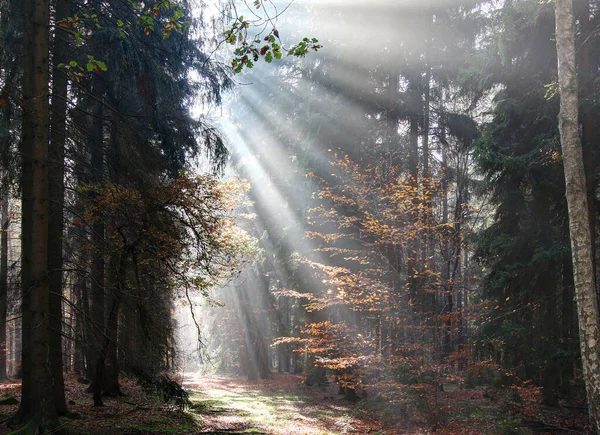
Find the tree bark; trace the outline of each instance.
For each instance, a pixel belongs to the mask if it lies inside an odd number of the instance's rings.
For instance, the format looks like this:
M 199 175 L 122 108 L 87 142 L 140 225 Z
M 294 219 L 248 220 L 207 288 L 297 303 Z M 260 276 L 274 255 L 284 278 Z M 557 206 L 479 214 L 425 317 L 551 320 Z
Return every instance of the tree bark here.
M 50 361 L 55 399 L 55 403 L 58 415 L 64 415 L 68 412 L 65 396 L 63 376 L 62 341 L 63 253 L 64 175 L 64 154 L 66 127 L 67 97 L 67 76 L 56 67 L 52 76 L 51 120 L 49 155 L 49 223 L 48 236 L 49 240 L 48 251 L 49 284 L 50 298 Z M 68 42 L 63 37 L 63 33 L 57 25 L 53 43 L 53 56 L 54 64 L 67 61 Z M 57 0 L 55 7 L 55 21 L 59 22 L 69 16 L 69 0 Z
M 597 66 L 596 62 L 592 65 L 591 43 L 590 39 L 595 31 L 590 21 L 590 5 L 588 1 L 584 1 L 581 22 L 584 44 L 583 42 L 582 51 L 583 62 L 582 69 L 582 79 L 583 85 L 582 94 L 583 100 L 581 105 L 582 109 L 582 139 L 588 206 L 589 222 L 591 234 L 592 246 L 592 256 L 595 275 L 597 264 L 596 241 L 596 191 L 597 183 L 595 174 L 596 162 L 596 155 L 595 148 L 598 138 L 597 130 L 594 128 L 593 97 L 594 93 L 593 84 L 594 71 Z M 600 290 L 595 279 L 594 284 L 600 302 Z
M 88 350 L 88 372 L 91 379 L 95 379 L 97 370 L 95 363 L 100 360 L 100 356 L 103 340 L 102 333 L 105 323 L 105 263 L 102 243 L 105 236 L 105 224 L 100 219 L 92 224 L 91 278 L 90 299 L 91 304 L 90 311 L 91 321 L 93 325 L 92 332 L 92 341 Z M 102 113 L 102 104 L 97 101 L 93 101 L 95 117 L 91 121 L 90 141 L 92 150 L 91 154 L 91 167 L 92 171 L 91 182 L 99 184 L 104 183 L 104 148 L 103 143 L 104 139 Z M 104 82 L 100 77 L 94 77 L 94 89 L 100 99 L 103 95 L 104 89 Z M 92 393 L 97 386 L 93 381 L 88 391 Z M 92 191 L 90 200 L 95 202 L 95 195 Z
M 9 203 L 8 194 L 3 194 L 1 209 L 1 225 L 2 231 L 0 237 L 0 380 L 7 380 L 7 346 L 6 331 L 7 309 L 8 283 L 8 241 L 9 219 Z
M 566 185 L 566 196 L 568 205 L 569 223 L 574 274 L 575 294 L 579 323 L 580 341 L 583 371 L 587 394 L 590 423 L 596 433 L 600 428 L 600 356 L 598 350 L 599 331 L 598 320 L 598 305 L 594 283 L 594 267 L 592 255 L 592 243 L 589 218 L 584 163 L 578 128 L 578 92 L 575 53 L 575 36 L 572 0 L 555 0 L 559 89 L 561 100 L 560 104 L 559 125 Z
M 117 397 L 123 394 L 120 389 L 119 378 L 118 347 L 119 313 L 120 301 L 116 309 L 116 313 L 112 316 L 108 315 L 105 330 L 105 340 L 109 340 L 104 361 L 104 375 L 102 379 L 102 391 L 105 396 Z M 117 260 L 113 253 L 113 258 L 110 259 L 107 283 L 106 302 L 105 308 L 107 313 L 111 313 L 115 305 L 117 300 L 121 300 L 122 296 L 118 292 L 117 272 L 115 270 Z
M 54 395 L 52 374 L 48 363 L 50 356 L 50 311 L 48 275 L 48 158 L 49 124 L 48 88 L 49 78 L 49 0 L 29 0 L 25 2 L 25 23 L 23 85 L 23 110 L 21 152 L 22 160 L 22 291 L 23 350 L 22 354 L 23 370 L 22 397 L 16 420 L 27 423 L 32 433 L 42 433 L 47 428 L 54 427 L 58 424 Z

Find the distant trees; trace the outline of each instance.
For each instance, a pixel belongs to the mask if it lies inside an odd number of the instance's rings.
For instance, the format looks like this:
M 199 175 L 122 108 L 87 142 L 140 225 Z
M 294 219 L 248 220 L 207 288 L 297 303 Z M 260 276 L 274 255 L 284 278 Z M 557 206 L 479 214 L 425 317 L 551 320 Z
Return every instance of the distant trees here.
M 205 151 L 215 171 L 222 169 L 228 152 L 213 126 L 190 116 L 188 105 L 195 96 L 219 104 L 222 91 L 231 85 L 226 71 L 202 53 L 202 41 L 193 39 L 194 25 L 202 26 L 191 17 L 188 3 L 161 1 L 151 5 L 117 1 L 110 5 L 59 0 L 53 2 L 3 2 L 0 12 L 3 57 L 0 61 L 0 93 L 2 165 L 2 232 L 0 274 L 0 319 L 5 326 L 8 296 L 7 232 L 9 187 L 15 184 L 15 174 L 20 172 L 21 226 L 22 399 L 14 423 L 22 423 L 34 434 L 56 426 L 58 416 L 68 414 L 64 392 L 63 369 L 90 375 L 95 405 L 102 405 L 102 394 L 119 394 L 118 378 L 122 368 L 146 380 L 174 364 L 173 299 L 204 289 L 234 272 L 245 242 L 237 233 L 229 216 L 238 195 L 230 195 L 231 188 L 210 177 L 191 178 L 185 175 L 190 159 Z M 20 139 L 20 171 L 9 164 L 16 139 Z M 0 328 L 2 378 L 6 374 L 5 329 Z M 190 83 L 189 71 L 198 71 L 199 83 Z
M 252 95 L 242 92 L 233 114 L 247 126 L 237 139 L 245 145 L 236 158 L 249 164 L 241 169 L 254 185 L 261 244 L 269 255 L 260 267 L 271 291 L 271 326 L 267 334 L 277 337 L 277 364 L 311 374 L 312 365 L 334 369 L 347 386 L 357 386 L 357 392 L 378 391 L 378 376 L 385 371 L 399 386 L 425 381 L 431 388 L 441 379 L 474 379 L 481 365 L 500 368 L 498 382 L 532 381 L 547 405 L 557 405 L 561 399 L 579 393 L 577 381 L 581 380 L 573 276 L 565 185 L 557 119 L 559 109 L 554 7 L 550 4 L 525 1 L 504 2 L 466 1 L 441 7 L 431 2 L 415 7 L 336 8 L 336 26 L 327 27 L 330 9 L 312 8 L 308 20 L 319 23 L 320 38 L 337 48 L 301 64 L 291 63 L 281 66 L 270 80 L 255 75 Z M 598 162 L 594 151 L 597 65 L 593 33 L 599 16 L 591 1 L 576 2 L 575 20 L 576 65 L 581 76 L 579 105 L 588 210 L 592 242 L 585 243 L 595 260 Z M 340 36 L 339 28 L 357 28 L 367 12 L 383 31 L 361 26 L 350 42 Z M 271 98 L 282 90 L 287 98 Z M 277 198 L 283 207 L 271 204 Z
M 359 372 L 368 366 L 372 372 L 396 363 L 404 343 L 422 343 L 427 362 L 441 361 L 441 355 L 451 355 L 466 345 L 467 319 L 464 312 L 469 290 L 465 283 L 472 279 L 467 242 L 471 229 L 472 202 L 472 144 L 479 134 L 476 123 L 470 118 L 469 104 L 478 102 L 459 90 L 459 68 L 474 50 L 472 43 L 482 21 L 473 2 L 468 8 L 409 10 L 396 15 L 377 10 L 370 12 L 379 19 L 407 23 L 400 27 L 421 43 L 407 43 L 407 50 L 393 48 L 391 33 L 369 51 L 362 67 L 345 68 L 352 55 L 341 50 L 332 57 L 312 58 L 305 65 L 289 64 L 280 69 L 278 81 L 256 80 L 257 93 L 237 103 L 235 112 L 248 126 L 263 125 L 262 129 L 247 128 L 240 137 L 247 147 L 236 156 L 242 162 L 240 171 L 254 183 L 258 233 L 267 255 L 260 268 L 271 284 L 273 306 L 280 309 L 272 315 L 270 335 L 277 336 L 279 366 L 305 370 L 310 384 L 320 377 L 311 366 L 337 368 L 351 396 L 353 383 L 367 381 Z M 358 18 L 359 10 L 340 10 L 339 20 L 350 25 Z M 468 29 L 459 35 L 452 23 L 459 20 Z M 285 92 L 286 99 L 269 98 L 275 89 Z M 443 56 L 434 55 L 435 50 L 452 52 Z M 271 145 L 285 142 L 285 151 Z M 435 159 L 436 152 L 445 157 L 443 162 Z M 307 228 L 310 240 L 301 238 Z M 263 155 L 266 146 L 273 150 Z M 317 226 L 306 225 L 306 219 Z
M 320 37 L 336 50 L 324 53 L 314 39 L 302 40 L 267 79 L 259 64 L 251 96 L 242 92 L 232 119 L 244 129 L 233 129 L 240 151 L 233 157 L 237 170 L 252 183 L 247 233 L 236 230 L 230 216 L 245 188 L 188 175 L 190 158 L 206 151 L 214 171 L 222 169 L 228 155 L 222 140 L 210 123 L 190 117 L 189 106 L 197 95 L 217 105 L 231 84 L 227 69 L 206 55 L 204 41 L 195 37 L 202 28 L 186 2 L 94 2 L 27 0 L 0 4 L 0 141 L 2 173 L 2 236 L 0 243 L 0 322 L 3 326 L 17 289 L 10 289 L 7 233 L 9 193 L 20 175 L 22 250 L 23 398 L 17 419 L 35 430 L 55 425 L 58 416 L 68 414 L 62 380 L 64 369 L 89 376 L 95 405 L 102 405 L 102 395 L 119 395 L 119 374 L 124 371 L 147 379 L 175 365 L 173 301 L 178 295 L 193 305 L 192 293 L 205 290 L 234 272 L 241 256 L 256 248 L 257 260 L 242 277 L 244 282 L 224 295 L 228 311 L 212 323 L 221 340 L 222 365 L 254 378 L 265 378 L 271 369 L 303 371 L 309 384 L 326 382 L 327 373 L 335 373 L 344 393 L 353 400 L 375 392 L 399 403 L 426 390 L 425 405 L 432 411 L 440 383 L 474 378 L 479 364 L 501 368 L 498 377 L 533 381 L 548 406 L 576 391 L 582 355 L 592 420 L 598 426 L 594 368 L 597 346 L 597 154 L 597 38 L 592 38 L 599 15 L 592 1 L 580 1 L 571 13 L 568 1 L 548 2 L 464 0 L 450 5 L 425 2 L 420 7 L 342 8 Z M 255 39 L 242 16 L 223 35 L 234 47 L 233 70 L 253 66 L 256 59 L 283 58 L 284 45 L 270 20 L 264 34 Z M 286 20 L 330 18 L 330 9 L 313 8 Z M 355 29 L 362 41 L 350 45 L 337 26 Z M 6 333 L 0 326 L 0 378 L 5 374 L 2 342 Z M 366 14 L 381 27 L 376 32 L 362 25 Z M 573 159 L 580 137 L 584 159 Z M 320 51 L 302 63 L 296 61 L 312 49 Z M 576 313 L 583 339 L 578 341 Z
M 551 6 L 531 5 L 522 2 L 501 8 L 498 13 L 506 28 L 502 27 L 499 55 L 490 54 L 490 76 L 502 87 L 494 97 L 493 118 L 483 125 L 483 134 L 476 147 L 477 164 L 491 193 L 490 199 L 495 208 L 493 221 L 478 234 L 476 257 L 486 271 L 482 287 L 484 296 L 490 300 L 490 319 L 482 323 L 480 330 L 481 345 L 477 349 L 479 354 L 503 362 L 504 367 L 531 378 L 536 377 L 543 387 L 545 403 L 557 404 L 557 391 L 568 392 L 574 372 L 569 362 L 577 352 L 574 316 L 572 271 L 570 263 L 566 203 L 564 199 L 564 185 L 558 137 L 558 98 L 549 98 L 548 88 L 539 83 L 553 83 L 556 64 L 556 46 L 551 39 L 554 31 L 554 14 Z M 529 358 L 523 358 L 523 351 L 531 354 Z M 513 28 L 514 21 L 522 24 Z

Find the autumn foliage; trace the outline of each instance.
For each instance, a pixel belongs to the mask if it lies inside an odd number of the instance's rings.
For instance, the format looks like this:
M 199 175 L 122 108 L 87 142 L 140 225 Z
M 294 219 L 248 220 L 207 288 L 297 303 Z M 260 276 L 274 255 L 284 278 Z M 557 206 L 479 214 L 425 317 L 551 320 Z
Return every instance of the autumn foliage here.
M 473 207 L 465 203 L 453 204 L 457 211 L 451 216 L 439 212 L 446 197 L 455 193 L 443 189 L 440 177 L 414 180 L 398 165 L 389 165 L 383 160 L 364 165 L 344 156 L 335 156 L 331 163 L 334 171 L 329 179 L 319 178 L 321 189 L 314 196 L 317 205 L 310 210 L 311 229 L 306 235 L 319 245 L 313 256 L 300 258 L 298 262 L 322 282 L 322 287 L 308 293 L 282 289 L 276 294 L 299 299 L 307 311 L 320 313 L 321 321 L 309 322 L 300 328 L 300 337 L 280 339 L 277 343 L 294 342 L 299 344 L 297 351 L 314 354 L 318 365 L 335 372 L 341 387 L 359 397 L 380 395 L 405 407 L 417 396 L 425 408 L 436 408 L 429 402 L 444 382 L 456 382 L 464 372 L 469 357 L 466 353 L 464 334 L 468 321 L 476 316 L 474 308 L 454 303 L 462 298 L 464 278 L 452 273 L 452 267 L 463 260 L 465 240 L 472 224 Z

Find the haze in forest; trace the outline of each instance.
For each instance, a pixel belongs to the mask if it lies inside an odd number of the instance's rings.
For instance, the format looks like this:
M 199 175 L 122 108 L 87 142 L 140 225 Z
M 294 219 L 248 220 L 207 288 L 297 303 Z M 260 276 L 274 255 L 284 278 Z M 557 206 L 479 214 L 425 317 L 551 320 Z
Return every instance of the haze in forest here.
M 0 2 L 0 413 L 10 429 L 36 434 L 65 430 L 86 433 L 392 433 L 525 433 L 552 431 L 596 432 L 600 426 L 600 354 L 598 350 L 598 119 L 600 6 L 593 0 L 369 0 L 223 1 L 148 0 L 9 0 Z

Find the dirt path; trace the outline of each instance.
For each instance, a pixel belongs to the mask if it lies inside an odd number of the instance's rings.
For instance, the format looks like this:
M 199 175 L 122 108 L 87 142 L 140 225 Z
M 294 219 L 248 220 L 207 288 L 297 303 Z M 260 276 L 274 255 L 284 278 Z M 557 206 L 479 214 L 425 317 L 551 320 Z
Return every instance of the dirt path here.
M 314 387 L 307 387 L 302 384 L 302 377 L 293 375 L 274 375 L 267 380 L 250 382 L 238 377 L 227 377 L 217 376 L 187 379 L 185 386 L 191 390 L 192 410 L 201 426 L 200 433 L 223 434 L 241 433 L 248 434 L 293 435 L 309 435 L 367 434 L 378 432 L 376 423 L 360 420 L 352 416 L 352 404 L 345 401 L 337 395 L 334 386 L 326 388 Z

